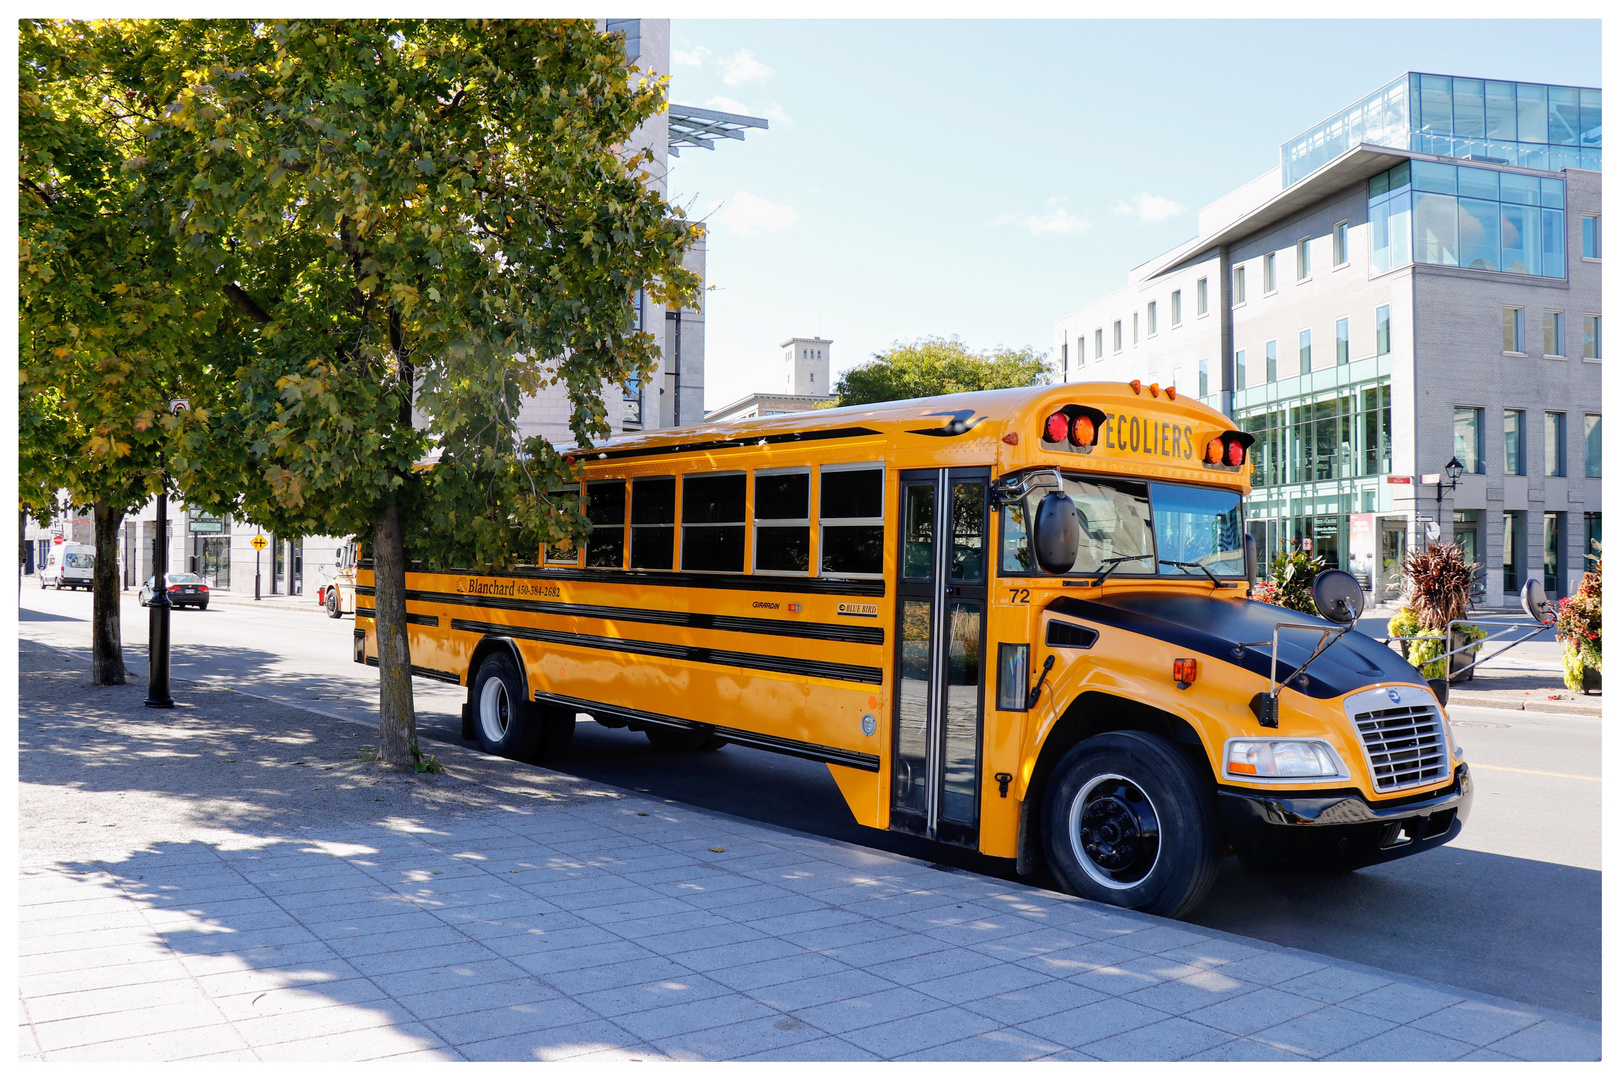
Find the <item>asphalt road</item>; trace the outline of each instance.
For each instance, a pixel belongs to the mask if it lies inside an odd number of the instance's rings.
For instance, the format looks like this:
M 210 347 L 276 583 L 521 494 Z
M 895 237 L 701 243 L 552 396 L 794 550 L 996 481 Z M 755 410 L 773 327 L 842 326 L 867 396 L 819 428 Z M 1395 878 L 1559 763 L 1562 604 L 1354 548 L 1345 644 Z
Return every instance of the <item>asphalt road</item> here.
M 1445 848 L 1344 876 L 1256 875 L 1226 860 L 1211 896 L 1187 921 L 1592 1018 L 1601 1017 L 1600 719 L 1458 706 L 1451 716 L 1478 783 L 1472 815 L 1460 840 Z M 555 768 L 599 782 L 994 876 L 1012 877 L 1010 862 L 856 825 L 825 766 L 735 746 L 704 754 L 659 755 L 640 734 L 580 724 L 571 753 Z M 351 616 L 335 622 L 316 611 L 288 611 L 217 602 L 207 612 L 179 611 L 172 616 L 172 677 L 206 681 L 348 719 L 376 724 L 376 672 L 350 660 Z M 88 651 L 90 595 L 41 590 L 28 580 L 21 591 L 20 632 L 26 639 Z M 458 743 L 464 689 L 418 678 L 415 684 L 421 738 Z M 147 613 L 130 597 L 123 608 L 123 638 L 131 668 L 144 673 Z

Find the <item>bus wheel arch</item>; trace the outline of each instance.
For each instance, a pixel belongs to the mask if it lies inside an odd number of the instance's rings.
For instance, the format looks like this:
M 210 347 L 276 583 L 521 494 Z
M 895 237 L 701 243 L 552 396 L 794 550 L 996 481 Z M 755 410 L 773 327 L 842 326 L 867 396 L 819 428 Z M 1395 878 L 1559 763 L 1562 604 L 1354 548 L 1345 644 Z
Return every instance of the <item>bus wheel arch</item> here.
M 480 639 L 468 664 L 468 699 L 462 714 L 462 738 L 477 742 L 485 752 L 529 763 L 551 761 L 565 752 L 572 739 L 575 723 L 574 711 L 534 701 L 528 683 L 528 671 L 516 643 L 510 638 L 491 636 Z M 509 706 L 504 725 L 487 715 L 504 696 Z M 488 683 L 495 678 L 506 684 L 502 690 L 492 690 Z
M 1162 790 L 1157 800 L 1194 805 L 1160 808 L 1199 833 L 1192 848 L 1193 878 L 1182 891 L 1187 894 L 1161 910 L 1151 903 L 1147 908 L 1163 915 L 1185 911 L 1204 893 L 1213 877 L 1214 857 L 1209 850 L 1219 851 L 1219 819 L 1214 800 L 1214 779 L 1199 733 L 1184 718 L 1117 695 L 1094 691 L 1077 696 L 1048 733 L 1039 753 L 1022 803 L 1018 843 L 1018 873 L 1033 874 L 1044 864 L 1070 891 L 1089 896 L 1083 882 L 1077 882 L 1075 860 L 1064 855 L 1068 872 L 1055 864 L 1049 816 L 1048 794 L 1072 800 L 1079 791 L 1052 792 L 1052 784 L 1063 784 L 1066 771 L 1075 768 L 1076 749 L 1083 744 L 1137 762 L 1136 769 L 1148 768 L 1143 761 L 1156 761 L 1151 774 L 1175 774 L 1170 780 L 1152 782 Z M 1091 898 L 1120 903 L 1119 890 L 1090 890 Z M 1144 794 L 1132 785 L 1134 799 Z M 1120 738 L 1098 739 L 1116 733 Z M 1150 792 L 1147 805 L 1154 805 Z

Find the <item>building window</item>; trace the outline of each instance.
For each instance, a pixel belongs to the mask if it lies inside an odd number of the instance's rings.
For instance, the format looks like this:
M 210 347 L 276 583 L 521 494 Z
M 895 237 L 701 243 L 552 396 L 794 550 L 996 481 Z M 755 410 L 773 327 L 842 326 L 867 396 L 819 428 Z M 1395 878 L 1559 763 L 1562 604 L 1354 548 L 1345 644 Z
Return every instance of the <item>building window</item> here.
M 1132 319 L 1132 342 L 1133 346 L 1138 345 L 1140 340 L 1139 327 L 1139 313 L 1133 312 Z
M 1516 593 L 1522 585 L 1525 518 L 1524 511 L 1506 511 L 1503 516 L 1503 580 L 1504 592 Z
M 1233 269 L 1233 306 L 1246 302 L 1246 275 L 1244 266 L 1238 266 Z
M 1504 474 L 1517 476 L 1525 474 L 1525 411 L 1509 409 L 1504 411 Z
M 1406 261 L 1559 278 L 1565 275 L 1564 235 L 1565 193 L 1563 180 L 1458 165 L 1415 160 L 1378 175 L 1369 182 L 1369 217 L 1372 230 L 1372 263 L 1375 274 L 1402 264 Z
M 1209 393 L 1208 376 L 1208 358 L 1198 360 L 1198 395 L 1200 398 L 1207 397 Z
M 1099 327 L 1095 332 L 1095 348 L 1094 352 L 1095 356 L 1099 361 L 1104 357 L 1104 331 Z
M 1350 359 L 1349 330 L 1349 320 L 1347 316 L 1336 320 L 1335 328 L 1336 364 L 1341 365 L 1347 364 Z
M 1588 259 L 1601 259 L 1601 217 L 1592 215 L 1582 215 L 1582 257 Z
M 755 474 L 755 500 L 754 505 L 755 549 L 754 572 L 769 574 L 808 574 L 810 535 L 810 479 L 808 470 L 801 469 L 781 472 L 761 470 Z
M 1263 280 L 1263 293 L 1268 295 L 1276 290 L 1276 254 L 1272 252 L 1265 255 L 1262 260 Z
M 1483 409 L 1470 407 L 1454 407 L 1454 454 L 1468 473 L 1484 473 L 1483 437 Z
M 1182 319 L 1182 295 L 1180 290 L 1174 290 L 1171 295 L 1171 323 L 1173 327 L 1181 325 Z
M 1121 352 L 1123 347 L 1123 338 L 1122 321 L 1116 320 L 1113 324 L 1113 351 L 1116 355 Z
M 1267 382 L 1274 382 L 1277 376 L 1276 363 L 1277 355 L 1276 340 L 1270 340 L 1265 343 L 1265 369 Z
M 1585 418 L 1585 476 L 1593 478 L 1602 477 L 1602 419 L 1600 414 L 1587 414 Z
M 1586 512 L 1584 516 L 1585 522 L 1585 553 L 1592 558 L 1584 561 L 1589 570 L 1591 561 L 1600 555 L 1599 546 L 1602 542 L 1602 533 L 1601 512 Z
M 1390 354 L 1391 348 L 1391 336 L 1390 309 L 1387 304 L 1376 308 L 1376 341 L 1377 355 L 1381 357 Z
M 1181 380 L 1182 368 L 1178 365 L 1172 368 L 1170 384 L 1173 387 L 1179 386 Z
M 1565 413 L 1547 412 L 1544 416 L 1544 472 L 1547 477 L 1562 477 L 1567 475 L 1566 464 Z
M 1086 362 L 1086 336 L 1080 335 L 1076 342 L 1078 349 L 1077 366 L 1083 366 Z
M 1148 335 L 1153 337 L 1157 332 L 1157 307 L 1156 302 L 1150 302 L 1147 306 L 1147 313 Z
M 881 466 L 836 467 L 824 466 L 821 471 L 820 520 L 821 525 L 820 574 L 830 576 L 880 577 L 883 569 L 883 485 L 884 473 Z
M 1543 584 L 1544 588 L 1549 595 L 1561 595 L 1565 591 L 1562 584 L 1563 572 L 1563 556 L 1561 539 L 1564 531 L 1563 525 L 1564 513 L 1548 512 L 1544 514 L 1543 547 L 1544 551 Z
M 1543 356 L 1563 358 L 1564 328 L 1564 312 L 1545 311 L 1543 315 Z
M 1197 314 L 1202 317 L 1208 313 L 1208 283 L 1207 278 L 1198 278 L 1196 287 Z
M 1296 281 L 1305 281 L 1311 277 L 1310 247 L 1310 237 L 1299 239 L 1296 245 Z
M 1588 359 L 1602 359 L 1601 330 L 1601 316 L 1595 315 L 1585 315 L 1583 319 L 1583 346 L 1582 357 Z
M 1065 381 L 1067 381 L 1069 370 L 1069 348 L 1065 333 L 1065 339 L 1061 347 L 1061 359 L 1063 376 Z
M 1235 350 L 1235 390 L 1242 390 L 1246 388 L 1246 350 Z
M 1299 370 L 1301 374 L 1309 373 L 1312 369 L 1312 351 L 1311 330 L 1307 329 L 1299 332 Z
M 1504 353 L 1517 354 L 1524 354 L 1524 309 L 1519 307 L 1503 307 L 1502 312 L 1502 345 Z
M 1335 267 L 1347 265 L 1348 261 L 1348 221 L 1341 221 L 1334 226 L 1333 239 L 1333 260 Z

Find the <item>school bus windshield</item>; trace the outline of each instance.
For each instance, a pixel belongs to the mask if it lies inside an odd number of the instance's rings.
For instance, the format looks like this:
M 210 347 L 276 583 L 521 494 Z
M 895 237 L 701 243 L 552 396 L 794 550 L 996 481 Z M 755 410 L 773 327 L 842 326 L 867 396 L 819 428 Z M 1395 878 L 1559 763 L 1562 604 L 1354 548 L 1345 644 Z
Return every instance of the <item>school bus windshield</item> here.
M 1064 473 L 1063 490 L 1076 505 L 1081 529 L 1077 557 L 1067 574 L 1094 574 L 1113 566 L 1111 576 L 1205 576 L 1205 570 L 1217 577 L 1238 578 L 1244 575 L 1241 496 L 1236 492 L 1177 484 L 1125 480 Z M 1003 574 L 1039 574 L 1028 542 L 1028 524 L 1040 499 L 1052 489 L 1037 487 L 1023 499 L 1003 507 L 1001 567 Z

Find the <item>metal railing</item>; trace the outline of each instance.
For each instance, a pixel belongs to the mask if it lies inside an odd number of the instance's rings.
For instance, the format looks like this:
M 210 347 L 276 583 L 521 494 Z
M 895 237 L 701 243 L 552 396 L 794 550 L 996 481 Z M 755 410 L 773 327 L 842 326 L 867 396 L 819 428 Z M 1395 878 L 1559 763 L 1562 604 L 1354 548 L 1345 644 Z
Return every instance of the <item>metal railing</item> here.
M 1473 655 L 1487 643 L 1505 638 L 1514 634 L 1519 635 L 1483 659 L 1493 659 L 1553 626 L 1554 619 L 1544 623 L 1525 618 L 1500 616 L 1496 617 L 1454 619 L 1449 622 L 1444 634 L 1434 631 L 1412 635 L 1392 635 L 1380 640 L 1386 645 L 1424 641 L 1439 641 L 1450 647 L 1456 639 L 1456 627 L 1463 625 L 1486 627 L 1502 627 L 1496 633 L 1488 633 L 1484 638 L 1466 641 L 1422 662 L 1424 666 L 1445 660 L 1445 679 L 1449 682 L 1455 677 L 1474 669 L 1485 660 L 1475 659 L 1453 671 L 1452 657 L 1466 653 Z M 1407 650 L 1402 649 L 1403 658 Z

